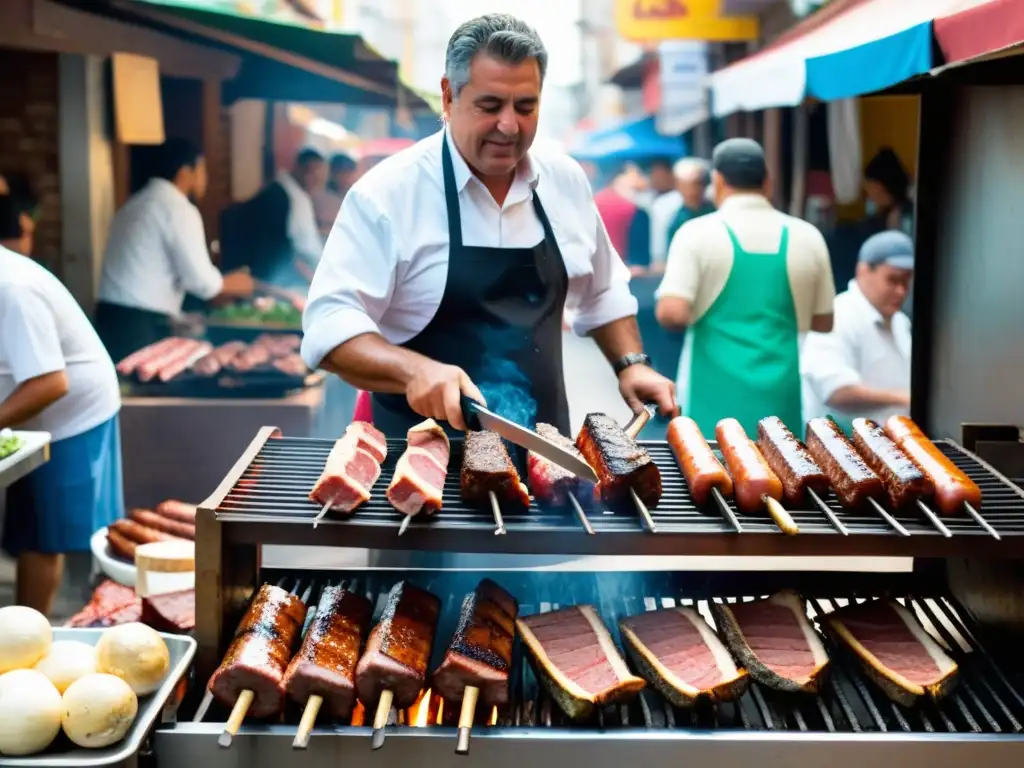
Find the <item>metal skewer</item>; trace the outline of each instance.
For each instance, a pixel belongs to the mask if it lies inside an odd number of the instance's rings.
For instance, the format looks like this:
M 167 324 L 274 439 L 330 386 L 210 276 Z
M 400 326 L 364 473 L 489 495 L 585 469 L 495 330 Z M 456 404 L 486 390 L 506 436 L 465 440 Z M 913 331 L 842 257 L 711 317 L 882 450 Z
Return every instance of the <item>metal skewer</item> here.
M 902 536 L 909 537 L 911 534 L 883 507 L 874 498 L 869 498 L 869 503 L 882 518 Z
M 633 488 L 629 488 L 632 499 L 648 530 L 653 533 L 657 533 L 657 528 L 653 518 L 646 506 Z
M 718 488 L 712 488 L 711 491 L 712 496 L 723 515 L 734 528 L 736 533 L 743 533 L 743 529 L 739 521 L 721 492 Z
M 456 754 L 465 755 L 469 753 L 470 736 L 480 689 L 474 686 L 465 686 L 464 693 L 458 724 L 458 736 L 456 750 Z
M 653 416 L 655 408 L 650 405 L 644 405 L 642 409 L 634 415 L 624 428 L 625 433 L 633 440 Z M 657 533 L 657 527 L 649 511 L 634 489 L 630 487 L 630 493 L 633 501 L 648 530 L 653 533 Z
M 496 495 L 493 491 L 489 491 L 489 498 L 496 528 L 494 534 L 497 535 L 505 535 L 506 531 L 504 526 L 503 519 L 498 499 Z
M 373 722 L 373 731 L 371 745 L 372 750 L 380 749 L 383 746 L 385 738 L 385 728 L 387 724 L 393 700 L 393 692 L 388 689 L 382 692 L 375 714 Z
M 769 514 L 783 533 L 787 535 L 797 535 L 799 532 L 799 528 L 789 513 L 782 505 L 779 501 L 767 495 L 762 495 L 762 501 L 766 507 Z
M 810 497 L 829 520 L 832 525 L 842 536 L 849 536 L 849 531 L 825 502 L 813 489 L 808 488 L 807 492 Z
M 315 529 L 334 503 L 335 499 L 332 498 L 327 501 L 319 512 L 316 516 L 313 521 L 313 528 Z
M 576 497 L 571 493 L 568 494 L 569 501 L 584 529 L 589 535 L 594 535 L 595 531 L 593 529 L 585 512 Z
M 412 519 L 420 512 L 417 511 L 416 513 L 409 515 L 405 515 L 405 516 L 400 526 L 398 531 L 398 535 L 401 536 L 405 533 L 411 523 Z
M 997 540 L 1001 540 L 1001 536 L 981 515 L 971 504 L 965 502 L 964 506 L 969 515 L 992 537 Z
M 213 702 L 213 695 L 208 687 L 193 718 L 192 722 L 197 723 L 202 722 Z
M 925 515 L 942 536 L 946 538 L 951 538 L 952 534 L 931 508 L 922 501 L 918 499 L 917 503 L 919 507 Z

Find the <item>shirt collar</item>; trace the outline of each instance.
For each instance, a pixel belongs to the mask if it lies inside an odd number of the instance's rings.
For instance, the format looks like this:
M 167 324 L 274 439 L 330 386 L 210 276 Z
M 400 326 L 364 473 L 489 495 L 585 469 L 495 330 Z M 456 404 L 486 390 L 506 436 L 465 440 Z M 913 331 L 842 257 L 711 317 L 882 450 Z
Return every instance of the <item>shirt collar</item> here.
M 855 279 L 851 279 L 848 284 L 848 292 L 861 306 L 861 311 L 865 313 L 865 317 L 868 317 L 874 325 L 882 327 L 890 327 L 891 321 L 887 321 L 877 309 L 867 298 L 860 289 Z
M 153 189 L 173 192 L 177 197 L 189 202 L 191 202 L 185 194 L 175 184 L 168 180 L 160 177 L 153 177 L 149 182 L 149 184 Z
M 461 193 L 470 180 L 475 178 L 467 163 L 455 145 L 454 141 L 447 129 L 442 129 L 442 140 L 447 142 L 451 156 L 457 191 Z M 539 173 L 534 162 L 530 158 L 529 153 L 518 165 L 516 171 L 516 177 L 513 184 L 524 183 L 532 190 L 536 189 L 539 179 Z
M 756 210 L 773 209 L 774 207 L 770 201 L 763 195 L 758 193 L 737 193 L 728 197 L 718 209 L 723 212 L 734 210 Z

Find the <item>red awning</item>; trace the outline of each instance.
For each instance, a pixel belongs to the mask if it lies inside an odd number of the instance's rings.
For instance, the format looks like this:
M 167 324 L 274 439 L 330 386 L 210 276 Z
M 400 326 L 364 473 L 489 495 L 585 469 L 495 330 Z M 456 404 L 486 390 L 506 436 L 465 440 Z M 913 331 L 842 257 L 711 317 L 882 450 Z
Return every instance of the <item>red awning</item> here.
M 950 64 L 980 57 L 1007 48 L 1024 43 L 1024 2 L 1020 0 L 962 0 L 962 8 L 956 12 L 934 20 L 933 24 L 934 34 L 943 52 L 945 61 Z

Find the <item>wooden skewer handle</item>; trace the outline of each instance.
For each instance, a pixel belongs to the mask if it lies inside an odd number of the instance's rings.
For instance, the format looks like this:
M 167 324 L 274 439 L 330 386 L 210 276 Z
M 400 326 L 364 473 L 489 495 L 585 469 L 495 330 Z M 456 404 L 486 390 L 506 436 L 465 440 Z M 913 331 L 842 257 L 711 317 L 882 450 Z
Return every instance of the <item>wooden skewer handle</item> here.
M 373 725 L 373 729 L 382 729 L 386 727 L 393 700 L 393 691 L 386 690 L 382 692 L 375 714 Z
M 293 748 L 305 749 L 308 744 L 310 734 L 315 724 L 316 719 L 322 704 L 323 700 L 321 696 L 313 694 L 308 699 L 301 718 L 293 744 Z
M 788 535 L 797 535 L 799 532 L 799 528 L 786 509 L 776 499 L 766 496 L 762 497 L 769 514 L 783 532 Z
M 254 698 L 254 691 L 246 689 L 241 692 L 233 707 L 230 715 L 219 740 L 220 745 L 224 747 L 230 746 L 233 738 L 237 733 L 241 725 Z
M 464 755 L 469 753 L 470 734 L 473 724 L 479 693 L 479 688 L 472 686 L 466 686 L 464 690 L 464 697 L 462 703 L 458 725 L 458 736 L 456 748 L 456 753 Z

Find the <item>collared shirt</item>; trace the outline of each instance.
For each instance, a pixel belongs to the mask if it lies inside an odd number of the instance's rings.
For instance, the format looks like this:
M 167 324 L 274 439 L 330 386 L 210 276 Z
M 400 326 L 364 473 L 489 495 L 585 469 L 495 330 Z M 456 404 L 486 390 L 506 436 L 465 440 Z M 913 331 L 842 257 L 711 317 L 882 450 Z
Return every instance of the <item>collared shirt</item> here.
M 296 180 L 288 171 L 280 171 L 276 179 L 288 196 L 290 205 L 287 226 L 288 237 L 297 255 L 311 265 L 316 265 L 321 257 L 324 245 L 319 229 L 312 197 Z
M 669 229 L 673 220 L 683 203 L 682 194 L 677 190 L 671 190 L 656 197 L 649 206 L 650 226 L 650 261 L 651 265 L 662 263 L 666 260 L 669 246 Z
M 447 280 L 449 252 L 448 222 L 442 173 L 441 146 L 444 130 L 381 162 L 359 180 L 347 194 L 311 285 L 304 321 L 302 356 L 314 369 L 333 348 L 363 333 L 379 333 L 392 344 L 403 344 L 423 330 L 439 308 Z M 464 245 L 501 248 L 533 247 L 543 239 L 543 228 L 532 206 L 535 191 L 545 207 L 569 277 L 567 308 L 573 316 L 573 328 L 579 336 L 620 318 L 636 315 L 637 303 L 629 290 L 629 272 L 611 244 L 596 208 L 583 168 L 563 154 L 533 150 L 519 168 L 504 204 L 499 206 L 449 140 L 461 214 Z
M 120 409 L 120 392 L 114 365 L 90 322 L 76 301 L 56 277 L 31 259 L 0 247 L 0 402 L 4 401 L 25 381 L 53 372 L 66 371 L 69 392 L 31 420 L 18 426 L 25 429 L 49 431 L 55 441 L 82 434 L 112 418 Z
M 906 408 L 888 407 L 847 414 L 827 405 L 829 398 L 842 387 L 861 385 L 872 388 L 909 391 L 911 371 L 911 321 L 904 313 L 899 312 L 887 323 L 852 279 L 847 290 L 835 298 L 834 329 L 830 334 L 809 333 L 805 341 L 801 361 L 805 417 L 808 419 L 833 413 L 851 418 L 860 416 L 870 418 L 882 423 L 893 414 L 909 415 Z
M 832 314 L 835 290 L 828 250 L 821 232 L 809 223 L 777 211 L 764 196 L 757 194 L 735 194 L 727 199 L 718 211 L 688 221 L 678 231 L 671 244 L 664 277 L 656 296 L 688 299 L 692 306 L 692 321 L 696 322 L 712 305 L 726 286 L 733 266 L 734 250 L 725 225 L 732 229 L 743 248 L 750 253 L 777 254 L 784 225 L 788 227 L 787 269 L 800 334 L 809 331 L 813 316 Z
M 209 299 L 222 292 L 223 278 L 211 262 L 201 213 L 176 186 L 164 179 L 154 178 L 119 210 L 113 219 L 103 261 L 98 299 L 114 304 L 174 316 L 180 314 L 186 292 L 203 299 Z

